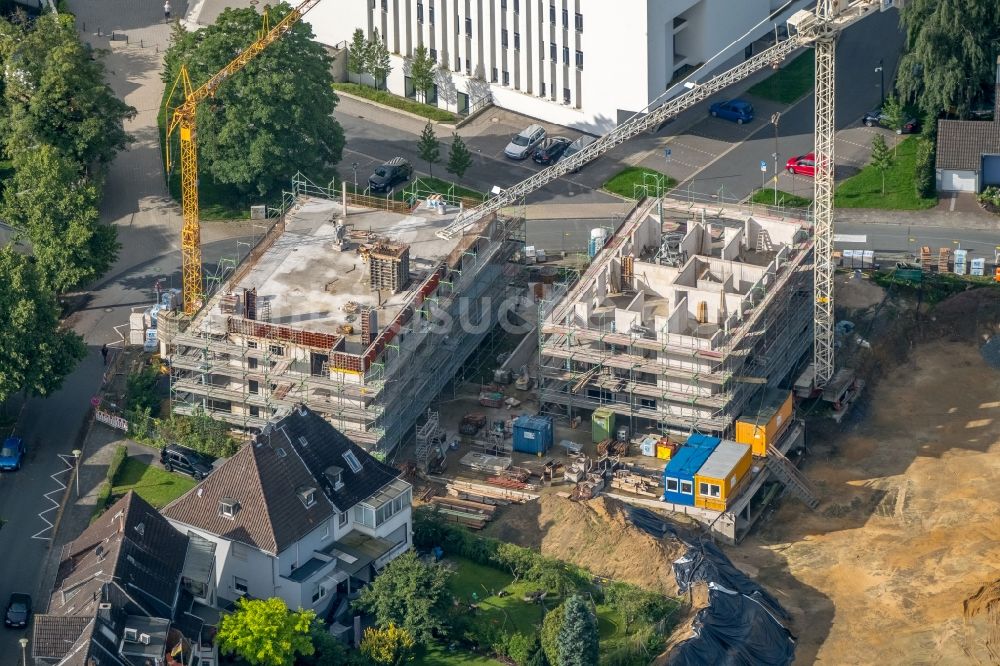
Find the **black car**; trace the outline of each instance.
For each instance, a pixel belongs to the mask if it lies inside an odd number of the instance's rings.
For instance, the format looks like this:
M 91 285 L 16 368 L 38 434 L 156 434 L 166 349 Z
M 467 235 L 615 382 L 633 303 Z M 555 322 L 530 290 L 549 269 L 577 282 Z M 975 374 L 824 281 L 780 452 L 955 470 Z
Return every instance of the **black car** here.
M 25 628 L 29 623 L 32 611 L 32 601 L 29 595 L 21 593 L 13 593 L 10 597 L 5 611 L 4 620 L 4 626 L 11 628 Z
M 544 165 L 550 165 L 556 163 L 570 145 L 571 143 L 568 139 L 561 137 L 553 137 L 542 140 L 542 142 L 534 152 L 532 158 L 536 163 Z
M 177 471 L 191 476 L 196 480 L 201 480 L 210 474 L 213 468 L 210 460 L 199 453 L 176 444 L 170 444 L 161 451 L 161 462 L 167 471 Z
M 868 127 L 872 127 L 876 125 L 887 127 L 886 117 L 882 110 L 876 110 L 866 113 L 863 119 L 863 123 Z M 919 132 L 919 122 L 914 118 L 910 118 L 905 120 L 901 128 L 895 130 L 896 134 L 909 134 Z
M 374 173 L 370 176 L 368 182 L 371 190 L 377 192 L 383 192 L 391 190 L 396 185 L 406 181 L 412 176 L 413 168 L 406 160 L 400 157 L 396 157 L 375 169 Z

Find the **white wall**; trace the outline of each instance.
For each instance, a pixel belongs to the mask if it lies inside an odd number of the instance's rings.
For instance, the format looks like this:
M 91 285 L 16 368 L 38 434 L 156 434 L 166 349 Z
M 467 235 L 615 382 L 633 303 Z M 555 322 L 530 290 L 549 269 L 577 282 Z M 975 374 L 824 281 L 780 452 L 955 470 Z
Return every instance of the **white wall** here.
M 215 557 L 215 566 L 217 597 L 230 600 L 236 599 L 239 595 L 234 589 L 234 577 L 244 578 L 247 582 L 249 595 L 258 598 L 273 597 L 277 573 L 275 569 L 276 560 L 272 556 L 257 549 L 241 544 L 237 544 L 238 551 L 246 556 L 244 560 L 233 555 L 232 551 L 234 544 L 229 540 L 174 520 L 169 520 L 181 533 L 194 532 L 216 544 Z

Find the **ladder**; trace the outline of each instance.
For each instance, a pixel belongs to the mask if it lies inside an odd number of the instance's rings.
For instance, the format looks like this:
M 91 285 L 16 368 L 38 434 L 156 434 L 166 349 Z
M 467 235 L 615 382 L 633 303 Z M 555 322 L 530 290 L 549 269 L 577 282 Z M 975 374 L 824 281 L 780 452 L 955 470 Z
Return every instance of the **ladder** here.
M 264 300 L 260 306 L 260 320 L 266 323 L 271 323 L 271 305 L 269 300 Z
M 768 252 L 773 250 L 773 245 L 768 232 L 764 229 L 762 229 L 757 233 L 756 252 Z
M 785 485 L 786 489 L 792 492 L 811 510 L 815 510 L 820 502 L 812 485 L 797 467 L 778 449 L 772 445 L 768 444 L 764 461 L 767 468 Z

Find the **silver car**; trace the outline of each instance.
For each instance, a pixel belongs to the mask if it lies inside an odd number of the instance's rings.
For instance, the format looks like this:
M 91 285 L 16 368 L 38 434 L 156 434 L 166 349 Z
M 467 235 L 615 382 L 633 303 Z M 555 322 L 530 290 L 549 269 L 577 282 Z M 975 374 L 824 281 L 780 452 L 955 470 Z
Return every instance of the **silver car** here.
M 537 145 L 545 138 L 546 134 L 545 129 L 536 123 L 528 127 L 512 138 L 510 142 L 506 147 L 504 151 L 505 155 L 510 159 L 519 160 L 525 159 L 531 155 Z

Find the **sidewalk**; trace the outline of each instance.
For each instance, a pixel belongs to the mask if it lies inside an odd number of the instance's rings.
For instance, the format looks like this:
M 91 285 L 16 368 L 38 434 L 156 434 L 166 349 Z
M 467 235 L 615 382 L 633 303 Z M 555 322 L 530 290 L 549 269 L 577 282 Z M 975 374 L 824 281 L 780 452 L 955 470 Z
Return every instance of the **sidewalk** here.
M 918 211 L 837 208 L 834 214 L 834 223 L 877 224 L 905 226 L 1000 231 L 1000 218 L 983 211 L 944 211 L 937 209 Z

